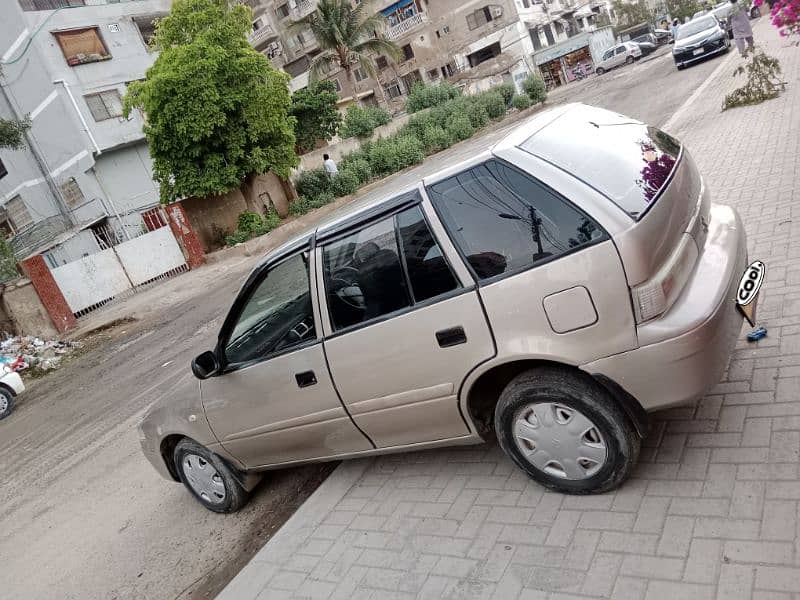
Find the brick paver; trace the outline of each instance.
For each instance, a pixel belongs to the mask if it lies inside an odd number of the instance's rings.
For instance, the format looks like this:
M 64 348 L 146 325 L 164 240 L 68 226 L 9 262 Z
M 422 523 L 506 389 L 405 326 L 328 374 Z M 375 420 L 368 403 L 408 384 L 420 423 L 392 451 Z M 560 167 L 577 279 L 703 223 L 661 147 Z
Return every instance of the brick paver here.
M 496 445 L 397 455 L 343 464 L 220 596 L 226 600 L 256 598 L 385 599 L 426 598 L 551 599 L 612 597 L 621 600 L 682 599 L 789 598 L 800 592 L 800 311 L 800 244 L 791 241 L 800 231 L 800 210 L 795 189 L 800 173 L 800 106 L 798 50 L 778 38 L 764 18 L 755 29 L 769 52 L 780 57 L 789 85 L 783 96 L 762 105 L 719 113 L 722 96 L 737 83 L 730 75 L 738 58 L 727 59 L 723 71 L 670 127 L 688 145 L 718 200 L 736 206 L 748 225 L 750 257 L 765 261 L 768 269 L 760 307 L 760 320 L 769 327 L 769 336 L 756 344 L 739 343 L 723 381 L 695 407 L 683 407 L 657 414 L 633 478 L 613 494 L 587 497 L 564 496 L 546 491 L 514 469 Z

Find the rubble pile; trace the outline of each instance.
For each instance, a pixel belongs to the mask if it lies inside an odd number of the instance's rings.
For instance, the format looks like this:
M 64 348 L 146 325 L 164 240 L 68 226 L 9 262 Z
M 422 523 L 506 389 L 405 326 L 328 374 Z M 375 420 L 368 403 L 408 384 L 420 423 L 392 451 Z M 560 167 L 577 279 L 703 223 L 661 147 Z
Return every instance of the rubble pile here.
M 34 367 L 45 371 L 57 368 L 63 357 L 73 351 L 73 349 L 82 347 L 83 343 L 52 340 L 45 340 L 32 336 L 16 336 L 7 338 L 0 342 L 0 366 L 5 365 L 16 371 L 21 371 L 28 368 Z

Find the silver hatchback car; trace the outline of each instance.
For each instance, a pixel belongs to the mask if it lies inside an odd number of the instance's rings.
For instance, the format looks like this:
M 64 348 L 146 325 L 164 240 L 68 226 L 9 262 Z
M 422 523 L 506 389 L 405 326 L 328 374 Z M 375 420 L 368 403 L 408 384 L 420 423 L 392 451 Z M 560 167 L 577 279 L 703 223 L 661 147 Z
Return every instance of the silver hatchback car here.
M 216 348 L 197 357 L 191 367 L 198 381 L 150 411 L 140 426 L 143 452 L 165 478 L 182 482 L 205 507 L 222 513 L 239 509 L 264 470 L 312 462 L 481 442 L 492 435 L 515 464 L 542 485 L 566 493 L 600 493 L 618 486 L 631 472 L 648 426 L 647 412 L 696 400 L 720 379 L 743 323 L 733 300 L 747 259 L 744 226 L 732 208 L 714 204 L 689 152 L 669 134 L 617 114 L 580 104 L 548 110 L 522 125 L 491 149 L 365 206 L 356 206 L 269 254 L 244 283 L 220 331 Z

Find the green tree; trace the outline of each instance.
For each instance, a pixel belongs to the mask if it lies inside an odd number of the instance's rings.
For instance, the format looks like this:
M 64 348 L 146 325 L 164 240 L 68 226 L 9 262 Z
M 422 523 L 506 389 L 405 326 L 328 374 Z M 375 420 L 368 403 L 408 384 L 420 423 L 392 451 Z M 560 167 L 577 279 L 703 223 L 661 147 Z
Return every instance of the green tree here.
M 671 18 L 678 18 L 682 24 L 686 17 L 692 18 L 691 17 L 702 8 L 700 2 L 696 0 L 666 0 L 666 6 L 667 12 Z
M 310 76 L 313 81 L 332 67 L 338 67 L 344 70 L 351 88 L 355 94 L 354 68 L 359 68 L 376 79 L 377 73 L 369 53 L 382 54 L 397 59 L 402 55 L 400 48 L 385 35 L 386 19 L 380 12 L 375 12 L 371 7 L 371 3 L 366 0 L 353 7 L 350 0 L 320 0 L 316 10 L 300 22 L 298 26 L 310 28 L 322 51 L 311 61 Z
M 653 15 L 643 0 L 637 0 L 633 2 L 628 2 L 624 0 L 614 0 L 613 7 L 620 25 L 623 28 L 645 22 L 652 22 Z
M 301 155 L 313 149 L 318 140 L 329 140 L 335 135 L 342 121 L 336 105 L 338 98 L 334 85 L 331 81 L 319 81 L 311 83 L 307 88 L 296 91 L 291 98 L 292 102 L 290 114 L 296 118 L 295 133 L 297 150 Z
M 294 118 L 289 113 L 291 102 L 287 84 L 288 76 L 274 69 L 266 58 L 251 47 L 247 40 L 252 14 L 247 6 L 222 0 L 175 0 L 169 15 L 157 23 L 154 46 L 161 52 L 143 81 L 132 83 L 124 100 L 125 116 L 137 107 L 146 115 L 145 131 L 153 163 L 153 177 L 160 185 L 161 202 L 167 203 L 186 196 L 206 196 L 225 193 L 270 170 L 285 181 L 298 161 L 295 151 Z

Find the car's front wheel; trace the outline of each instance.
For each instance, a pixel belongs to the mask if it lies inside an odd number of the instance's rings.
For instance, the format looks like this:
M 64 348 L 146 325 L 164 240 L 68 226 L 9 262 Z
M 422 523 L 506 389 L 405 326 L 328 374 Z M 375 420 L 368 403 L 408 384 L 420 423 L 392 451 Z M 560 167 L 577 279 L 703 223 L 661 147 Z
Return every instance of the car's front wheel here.
M 14 397 L 12 393 L 7 389 L 3 387 L 0 387 L 0 421 L 6 417 L 12 412 L 14 405 Z
M 495 428 L 500 446 L 518 466 L 539 483 L 556 491 L 573 494 L 601 493 L 615 488 L 628 477 L 636 463 L 640 447 L 640 438 L 619 404 L 606 390 L 586 376 L 566 369 L 548 367 L 524 372 L 513 379 L 502 392 L 495 411 Z
M 174 452 L 174 460 L 177 471 L 182 482 L 199 502 L 209 510 L 221 513 L 232 513 L 240 509 L 248 501 L 248 495 L 237 479 L 236 474 L 221 458 L 203 446 L 189 439 L 183 439 L 177 445 Z

